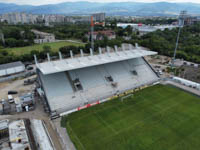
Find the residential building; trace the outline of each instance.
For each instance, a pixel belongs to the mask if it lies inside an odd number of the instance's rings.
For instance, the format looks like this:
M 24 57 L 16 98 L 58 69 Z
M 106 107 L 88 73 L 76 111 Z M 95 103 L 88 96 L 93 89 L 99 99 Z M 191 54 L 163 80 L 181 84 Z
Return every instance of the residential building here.
M 94 13 L 96 14 L 92 14 L 93 18 L 94 21 L 97 22 L 105 22 L 105 13 Z
M 116 37 L 116 35 L 114 31 L 110 30 L 107 30 L 103 31 L 97 31 L 93 32 L 93 39 L 96 40 L 103 40 L 105 36 L 110 40 L 113 39 L 117 38 Z M 86 35 L 89 39 L 91 35 L 91 32 L 90 32 Z
M 7 13 L 2 15 L 2 21 L 6 21 L 10 24 L 16 24 L 20 23 L 25 24 L 32 24 L 36 23 L 37 19 L 37 15 L 30 14 L 17 12 L 15 13 Z

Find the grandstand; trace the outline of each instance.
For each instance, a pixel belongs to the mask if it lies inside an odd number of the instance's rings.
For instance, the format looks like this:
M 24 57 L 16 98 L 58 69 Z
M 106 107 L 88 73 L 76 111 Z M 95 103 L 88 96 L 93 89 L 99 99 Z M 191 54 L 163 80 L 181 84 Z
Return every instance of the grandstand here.
M 103 53 L 100 47 L 99 50 L 99 54 L 93 54 L 93 50 L 90 50 L 90 55 L 85 57 L 81 49 L 81 57 L 74 57 L 71 51 L 71 58 L 67 59 L 63 59 L 61 53 L 59 53 L 60 59 L 55 61 L 51 61 L 48 54 L 48 61 L 41 63 L 37 63 L 37 59 L 35 58 L 37 69 L 37 73 L 39 78 L 40 84 L 45 94 L 45 98 L 48 104 L 51 113 L 58 114 L 72 110 L 86 105 L 91 104 L 110 97 L 138 87 L 154 83 L 159 79 L 148 63 L 144 58 L 144 56 L 155 55 L 158 53 L 151 51 L 147 51 L 142 48 L 137 46 L 134 47 L 131 45 L 128 50 L 123 47 L 120 51 L 116 46 L 114 51 L 112 53 L 108 47 L 107 51 Z

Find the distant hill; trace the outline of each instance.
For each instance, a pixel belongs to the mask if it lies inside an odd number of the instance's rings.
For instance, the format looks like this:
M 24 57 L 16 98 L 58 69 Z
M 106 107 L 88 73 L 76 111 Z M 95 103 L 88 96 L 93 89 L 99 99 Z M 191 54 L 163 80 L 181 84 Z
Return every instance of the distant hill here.
M 165 2 L 149 3 L 127 2 L 119 2 L 107 3 L 85 2 L 65 2 L 67 3 L 54 4 L 37 6 L 25 5 L 8 4 L 4 3 L 0 3 L 0 13 L 17 12 L 25 12 L 37 14 L 57 14 L 78 15 L 85 15 L 98 12 L 106 12 L 107 15 L 127 15 L 134 16 L 132 15 L 145 16 L 168 16 L 177 15 L 182 10 L 186 10 L 191 14 L 200 14 L 200 4 L 190 3 L 169 3 Z

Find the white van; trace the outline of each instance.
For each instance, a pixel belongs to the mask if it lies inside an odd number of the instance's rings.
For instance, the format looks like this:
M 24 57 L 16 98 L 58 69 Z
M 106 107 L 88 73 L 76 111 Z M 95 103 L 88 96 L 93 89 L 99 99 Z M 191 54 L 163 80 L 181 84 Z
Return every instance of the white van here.
M 14 101 L 14 99 L 12 95 L 8 95 L 8 99 L 9 103 L 13 103 Z

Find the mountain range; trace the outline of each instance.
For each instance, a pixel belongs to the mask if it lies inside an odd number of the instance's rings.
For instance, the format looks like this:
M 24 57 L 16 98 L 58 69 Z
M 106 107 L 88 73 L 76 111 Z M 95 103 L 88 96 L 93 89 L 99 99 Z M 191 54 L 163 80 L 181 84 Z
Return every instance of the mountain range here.
M 68 2 L 56 4 L 42 5 L 38 6 L 26 5 L 20 5 L 14 4 L 0 3 L 0 14 L 11 12 L 24 12 L 36 14 L 55 14 L 76 15 L 85 15 L 93 13 L 101 12 L 105 12 L 107 15 L 134 16 L 169 16 L 178 15 L 182 9 L 188 11 L 188 13 L 193 14 L 200 14 L 200 4 L 192 3 L 173 3 L 163 2 L 151 3 L 129 2 L 120 2 L 104 3 L 90 2 L 84 1 L 86 2 Z

